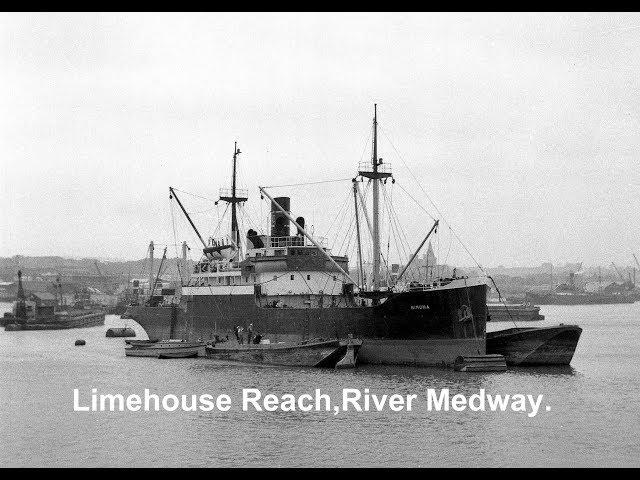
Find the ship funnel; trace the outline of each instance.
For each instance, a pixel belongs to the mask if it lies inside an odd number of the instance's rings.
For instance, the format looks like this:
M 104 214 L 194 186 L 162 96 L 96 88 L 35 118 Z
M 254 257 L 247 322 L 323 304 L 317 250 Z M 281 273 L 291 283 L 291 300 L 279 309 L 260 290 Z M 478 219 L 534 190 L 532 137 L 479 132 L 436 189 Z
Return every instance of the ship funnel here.
M 303 230 L 305 227 L 305 221 L 304 217 L 298 217 L 296 218 L 296 222 Z M 299 236 L 303 236 L 303 234 L 301 230 L 299 229 L 297 229 L 297 235 Z
M 271 211 L 271 237 L 284 237 L 290 235 L 290 229 L 289 220 L 285 215 L 285 214 L 278 210 L 277 206 L 272 204 Z M 277 197 L 273 199 L 280 207 L 288 213 L 290 212 L 290 197 Z

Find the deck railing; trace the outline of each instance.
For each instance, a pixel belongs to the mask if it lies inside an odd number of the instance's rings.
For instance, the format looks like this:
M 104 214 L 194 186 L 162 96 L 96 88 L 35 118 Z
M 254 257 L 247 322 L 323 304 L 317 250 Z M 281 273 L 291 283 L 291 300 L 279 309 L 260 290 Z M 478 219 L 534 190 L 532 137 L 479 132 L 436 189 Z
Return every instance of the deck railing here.
M 358 172 L 364 172 L 373 173 L 373 166 L 371 161 L 360 161 L 358 167 Z M 378 173 L 392 174 L 392 168 L 390 163 L 380 163 L 377 169 Z
M 233 193 L 231 188 L 220 188 L 219 192 L 219 196 L 222 198 L 231 198 Z M 244 199 L 248 199 L 248 189 L 246 189 L 236 188 L 236 198 Z
M 270 237 L 269 239 L 271 248 L 272 247 L 278 248 L 281 247 L 310 246 L 314 246 L 306 237 L 302 236 L 284 236 L 280 237 Z M 322 247 L 326 247 L 327 243 L 327 239 L 324 237 L 313 237 Z

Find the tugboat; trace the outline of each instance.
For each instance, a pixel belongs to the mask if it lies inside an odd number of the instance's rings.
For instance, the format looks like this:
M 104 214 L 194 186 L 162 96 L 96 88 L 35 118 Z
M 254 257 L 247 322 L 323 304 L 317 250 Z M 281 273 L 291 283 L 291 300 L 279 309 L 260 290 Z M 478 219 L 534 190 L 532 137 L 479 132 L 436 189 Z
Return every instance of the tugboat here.
M 174 191 L 169 188 L 203 245 L 203 255 L 183 289 L 178 316 L 185 315 L 195 337 L 211 340 L 231 335 L 235 328 L 253 324 L 255 331 L 271 341 L 295 344 L 317 338 L 341 340 L 352 337 L 363 341 L 358 353 L 358 363 L 429 365 L 452 365 L 458 356 L 485 355 L 485 339 L 487 278 L 456 277 L 439 279 L 427 284 L 401 282 L 405 273 L 429 237 L 438 227 L 437 220 L 393 284 L 382 282 L 380 236 L 380 190 L 387 180 L 393 181 L 390 164 L 382 162 L 377 153 L 377 110 L 373 120 L 373 144 L 371 161 L 361 164 L 353 184 L 358 240 L 359 284 L 351 277 L 346 256 L 334 255 L 322 239 L 316 239 L 306 231 L 304 217 L 293 217 L 289 197 L 272 197 L 263 186 L 260 193 L 271 202 L 271 235 L 260 235 L 253 229 L 248 230 L 245 243 L 241 241 L 236 214 L 236 207 L 248 200 L 247 192 L 236 189 L 236 162 L 239 149 L 234 148 L 232 189 L 221 192 L 220 199 L 231 206 L 231 238 L 204 241 Z M 178 323 L 165 310 L 133 307 L 128 311 L 152 339 L 169 338 Z M 372 283 L 368 285 L 364 282 L 362 253 L 358 212 L 364 212 L 373 247 Z M 365 181 L 371 184 L 373 197 L 370 222 L 367 205 L 358 184 Z M 291 224 L 295 229 L 295 235 L 290 232 Z

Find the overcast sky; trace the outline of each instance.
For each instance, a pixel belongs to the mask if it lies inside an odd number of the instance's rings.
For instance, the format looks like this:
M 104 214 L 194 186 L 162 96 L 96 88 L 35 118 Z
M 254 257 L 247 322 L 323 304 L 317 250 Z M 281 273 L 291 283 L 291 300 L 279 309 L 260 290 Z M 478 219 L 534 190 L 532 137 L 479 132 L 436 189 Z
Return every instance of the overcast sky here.
M 404 162 L 476 259 L 483 265 L 535 265 L 543 262 L 583 261 L 587 264 L 632 263 L 631 252 L 640 253 L 640 15 L 616 14 L 40 14 L 9 13 L 0 15 L 0 254 L 142 258 L 150 238 L 161 244 L 175 242 L 168 198 L 168 185 L 211 198 L 228 183 L 234 140 L 239 141 L 242 183 L 251 190 L 247 211 L 262 218 L 269 206 L 259 200 L 256 186 L 348 178 L 368 155 L 373 103 L 380 105 L 380 156 L 392 164 L 397 181 L 393 192 L 394 204 L 412 247 L 418 244 L 432 222 L 398 187 L 402 187 L 438 217 Z M 348 196 L 348 182 L 294 190 L 292 210 L 325 233 Z M 203 199 L 183 197 L 204 233 L 211 234 L 222 211 Z M 179 218 L 177 238 L 196 243 Z M 450 251 L 444 227 L 438 251 Z M 469 259 L 451 254 L 451 261 L 469 265 Z

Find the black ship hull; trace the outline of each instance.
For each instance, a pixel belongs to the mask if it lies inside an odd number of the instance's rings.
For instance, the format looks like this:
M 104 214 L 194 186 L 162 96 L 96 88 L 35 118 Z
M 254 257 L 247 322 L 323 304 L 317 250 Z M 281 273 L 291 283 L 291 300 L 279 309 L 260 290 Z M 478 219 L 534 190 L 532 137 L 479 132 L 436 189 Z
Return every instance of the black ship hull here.
M 182 338 L 213 340 L 216 336 L 233 338 L 234 327 L 241 326 L 246 330 L 252 324 L 254 333 L 259 334 L 273 342 L 294 342 L 311 339 L 346 338 L 351 335 L 364 341 L 358 355 L 359 363 L 428 365 L 452 365 L 457 356 L 485 354 L 486 300 L 486 285 L 482 283 L 459 287 L 391 293 L 385 302 L 374 306 L 359 306 L 352 302 L 345 306 L 334 306 L 301 308 L 261 306 L 259 297 L 249 294 L 213 295 L 184 295 L 179 306 L 131 306 L 126 313 L 141 325 L 151 339 Z

